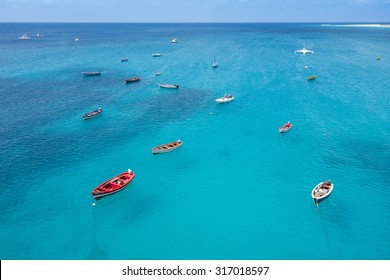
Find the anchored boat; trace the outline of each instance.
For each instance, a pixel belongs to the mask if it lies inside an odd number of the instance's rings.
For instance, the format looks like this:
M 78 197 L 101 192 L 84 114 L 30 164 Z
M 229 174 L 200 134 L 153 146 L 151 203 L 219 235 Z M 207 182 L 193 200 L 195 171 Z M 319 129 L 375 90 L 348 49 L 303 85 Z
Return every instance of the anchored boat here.
M 330 195 L 333 190 L 333 184 L 329 181 L 331 180 L 328 180 L 324 182 L 320 182 L 312 191 L 312 197 L 314 202 L 317 207 L 319 203 L 324 200 Z
M 155 154 L 164 153 L 172 151 L 178 148 L 183 144 L 181 140 L 179 140 L 165 144 L 157 146 L 153 148 L 152 149 L 152 153 Z
M 279 128 L 279 132 L 282 133 L 284 133 L 288 131 L 292 128 L 292 125 L 289 120 L 288 123 L 285 124 Z
M 103 109 L 101 108 L 99 108 L 95 110 L 90 112 L 83 115 L 83 119 L 85 120 L 93 118 L 97 116 L 103 112 Z
M 98 198 L 116 193 L 122 190 L 134 179 L 135 175 L 135 173 L 130 169 L 128 169 L 128 171 L 120 174 L 108 180 L 101 184 L 92 191 L 92 193 L 93 197 L 97 199 Z

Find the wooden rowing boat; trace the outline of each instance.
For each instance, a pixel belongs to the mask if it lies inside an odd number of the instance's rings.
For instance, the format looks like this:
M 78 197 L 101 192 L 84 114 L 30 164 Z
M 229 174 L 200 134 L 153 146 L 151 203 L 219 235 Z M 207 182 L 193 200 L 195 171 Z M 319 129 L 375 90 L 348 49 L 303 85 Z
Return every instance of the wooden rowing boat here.
M 179 140 L 165 144 L 157 146 L 151 149 L 153 154 L 166 153 L 174 150 L 178 148 L 182 145 L 182 141 L 180 140 Z

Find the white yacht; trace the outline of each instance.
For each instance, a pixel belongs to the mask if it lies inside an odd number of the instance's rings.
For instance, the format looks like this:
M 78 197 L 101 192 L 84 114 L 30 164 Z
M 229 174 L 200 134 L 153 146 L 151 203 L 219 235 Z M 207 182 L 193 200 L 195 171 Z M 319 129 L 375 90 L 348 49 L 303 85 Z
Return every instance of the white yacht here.
M 171 41 L 171 43 L 177 43 L 177 39 L 175 38 L 174 37 Z

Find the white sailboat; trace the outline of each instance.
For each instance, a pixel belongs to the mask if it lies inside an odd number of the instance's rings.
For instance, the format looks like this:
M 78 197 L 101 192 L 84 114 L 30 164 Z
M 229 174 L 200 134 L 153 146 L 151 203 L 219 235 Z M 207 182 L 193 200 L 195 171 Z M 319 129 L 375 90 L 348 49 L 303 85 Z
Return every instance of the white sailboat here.
M 212 64 L 213 69 L 214 68 L 218 67 L 218 62 L 216 60 L 216 56 L 214 56 L 214 60 Z

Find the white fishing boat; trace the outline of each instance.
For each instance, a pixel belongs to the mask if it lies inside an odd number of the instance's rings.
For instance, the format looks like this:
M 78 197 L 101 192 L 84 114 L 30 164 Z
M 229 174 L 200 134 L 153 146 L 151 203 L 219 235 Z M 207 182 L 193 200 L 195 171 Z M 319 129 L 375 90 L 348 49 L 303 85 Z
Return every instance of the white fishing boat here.
M 306 47 L 304 47 L 304 48 L 300 50 L 296 50 L 295 53 L 301 53 L 305 55 L 307 53 L 314 53 L 314 51 L 306 49 Z
M 234 97 L 230 94 L 225 94 L 224 96 L 215 100 L 218 103 L 225 103 L 230 102 L 234 100 Z
M 177 39 L 175 38 L 174 37 L 171 41 L 171 43 L 177 43 Z
M 152 54 L 152 57 L 159 57 L 164 56 L 160 53 L 156 53 Z
M 175 84 L 159 84 L 160 88 L 174 89 L 178 89 L 179 87 L 179 85 Z
M 329 181 L 331 180 L 328 180 L 324 182 L 321 182 L 313 189 L 311 194 L 314 202 L 317 207 L 319 203 L 320 202 L 324 200 L 330 195 L 333 190 L 333 184 Z

